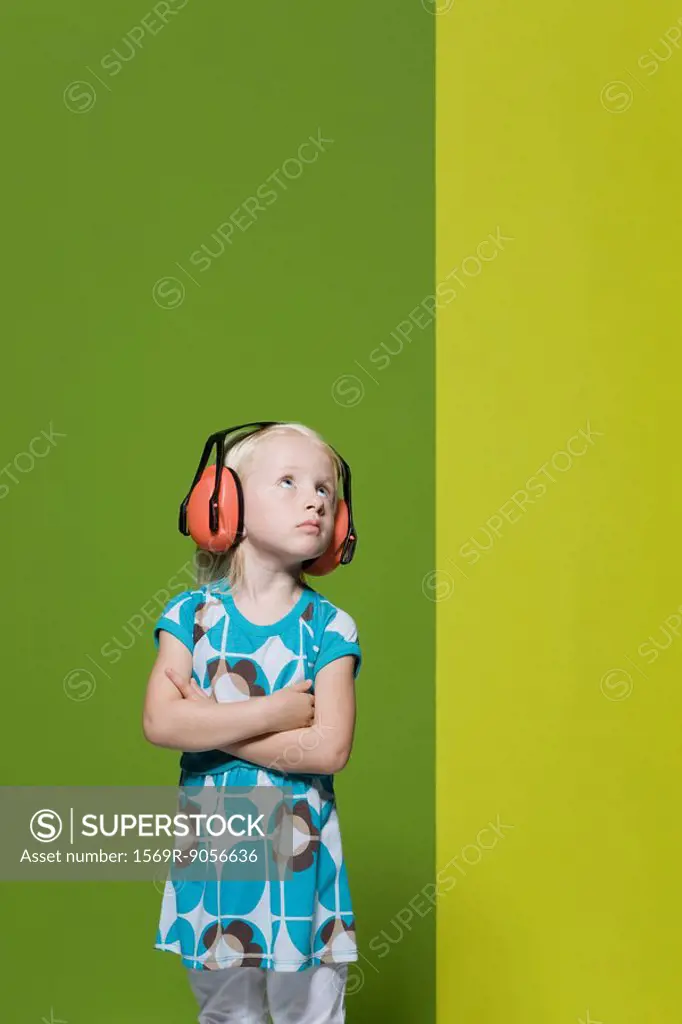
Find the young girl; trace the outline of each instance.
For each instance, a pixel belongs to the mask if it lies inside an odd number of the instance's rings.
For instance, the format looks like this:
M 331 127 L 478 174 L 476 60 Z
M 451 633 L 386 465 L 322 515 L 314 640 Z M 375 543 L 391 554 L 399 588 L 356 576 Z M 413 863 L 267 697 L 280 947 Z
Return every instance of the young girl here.
M 345 1020 L 344 1002 L 348 963 L 358 960 L 354 919 L 336 809 L 333 775 L 345 766 L 351 751 L 355 720 L 354 682 L 362 661 L 356 625 L 352 618 L 305 583 L 302 566 L 326 551 L 332 541 L 342 463 L 314 430 L 289 422 L 263 427 L 229 446 L 222 463 L 237 471 L 242 488 L 244 515 L 240 541 L 197 574 L 197 586 L 170 599 L 153 629 L 158 655 L 148 683 L 143 716 L 145 738 L 158 746 L 182 750 L 180 787 L 285 785 L 295 804 L 296 842 L 287 877 L 244 882 L 229 876 L 229 863 L 221 866 L 223 881 L 166 882 L 155 948 L 179 954 L 199 1006 L 201 1024 L 266 1024 L 268 1011 L 274 1024 L 339 1024 Z

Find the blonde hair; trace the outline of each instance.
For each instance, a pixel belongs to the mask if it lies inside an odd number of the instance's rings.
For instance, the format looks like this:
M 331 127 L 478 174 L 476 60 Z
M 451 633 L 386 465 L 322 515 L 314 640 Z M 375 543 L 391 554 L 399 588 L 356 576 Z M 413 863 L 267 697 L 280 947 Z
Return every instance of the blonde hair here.
M 242 477 L 264 439 L 272 435 L 280 435 L 290 432 L 297 432 L 320 444 L 332 461 L 336 475 L 334 501 L 334 510 L 337 504 L 339 483 L 342 475 L 341 461 L 335 451 L 327 444 L 319 433 L 303 424 L 295 422 L 287 422 L 263 428 L 247 435 L 228 447 L 224 460 L 224 466 L 232 468 Z M 244 553 L 241 543 L 221 554 L 211 553 L 197 546 L 195 556 L 197 587 L 219 581 L 226 581 L 231 588 L 239 586 L 244 580 Z M 301 585 L 305 585 L 305 576 L 302 567 L 298 572 L 297 582 Z

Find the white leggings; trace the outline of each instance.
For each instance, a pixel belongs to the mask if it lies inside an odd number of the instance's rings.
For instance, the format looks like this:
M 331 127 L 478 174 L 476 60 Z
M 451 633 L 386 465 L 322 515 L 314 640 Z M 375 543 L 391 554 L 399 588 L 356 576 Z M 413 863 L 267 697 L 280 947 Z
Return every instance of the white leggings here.
M 269 1024 L 268 1011 L 273 1024 L 345 1024 L 344 1000 L 348 969 L 348 964 L 337 963 L 320 965 L 293 972 L 280 972 L 254 967 L 235 967 L 212 970 L 185 969 L 199 1006 L 199 1024 Z

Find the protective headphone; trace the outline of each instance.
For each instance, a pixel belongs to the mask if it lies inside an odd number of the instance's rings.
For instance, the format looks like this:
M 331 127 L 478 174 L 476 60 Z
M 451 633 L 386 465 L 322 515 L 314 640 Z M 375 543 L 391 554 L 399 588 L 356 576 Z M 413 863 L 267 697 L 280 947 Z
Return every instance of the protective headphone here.
M 270 426 L 285 425 L 279 421 L 262 421 L 235 426 L 209 435 L 189 492 L 180 505 L 179 518 L 179 530 L 185 536 L 191 536 L 200 548 L 216 553 L 226 552 L 243 540 L 244 516 L 244 502 L 242 485 L 235 470 L 224 465 L 227 436 L 245 430 L 243 435 L 230 441 L 229 448 L 244 437 Z M 301 568 L 309 575 L 326 575 L 337 567 L 351 563 L 357 543 L 357 534 L 353 522 L 351 496 L 351 473 L 349 465 L 333 448 L 342 468 L 343 497 L 338 500 L 332 537 L 328 548 L 317 558 L 304 561 Z M 214 442 L 216 446 L 216 464 L 208 467 L 208 462 Z

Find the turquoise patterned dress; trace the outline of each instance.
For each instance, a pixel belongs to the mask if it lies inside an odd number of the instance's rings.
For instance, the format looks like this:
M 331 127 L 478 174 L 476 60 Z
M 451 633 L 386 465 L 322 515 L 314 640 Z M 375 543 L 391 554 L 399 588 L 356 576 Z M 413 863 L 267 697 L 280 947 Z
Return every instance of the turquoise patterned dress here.
M 273 771 L 216 750 L 182 753 L 180 786 L 286 786 L 293 799 L 297 838 L 287 876 L 256 881 L 235 879 L 209 880 L 166 881 L 155 943 L 157 949 L 179 954 L 186 968 L 212 970 L 246 965 L 290 973 L 325 963 L 346 963 L 358 960 L 353 910 L 342 846 L 332 775 L 307 775 Z M 312 679 L 326 664 L 345 655 L 355 655 L 355 677 L 360 669 L 361 653 L 354 619 L 307 586 L 295 606 L 278 622 L 265 626 L 251 624 L 237 609 L 225 580 L 179 593 L 168 602 L 154 628 L 154 643 L 159 648 L 159 630 L 166 630 L 184 643 L 193 655 L 193 678 L 203 689 L 212 690 L 218 701 L 236 701 L 270 694 L 293 682 Z

